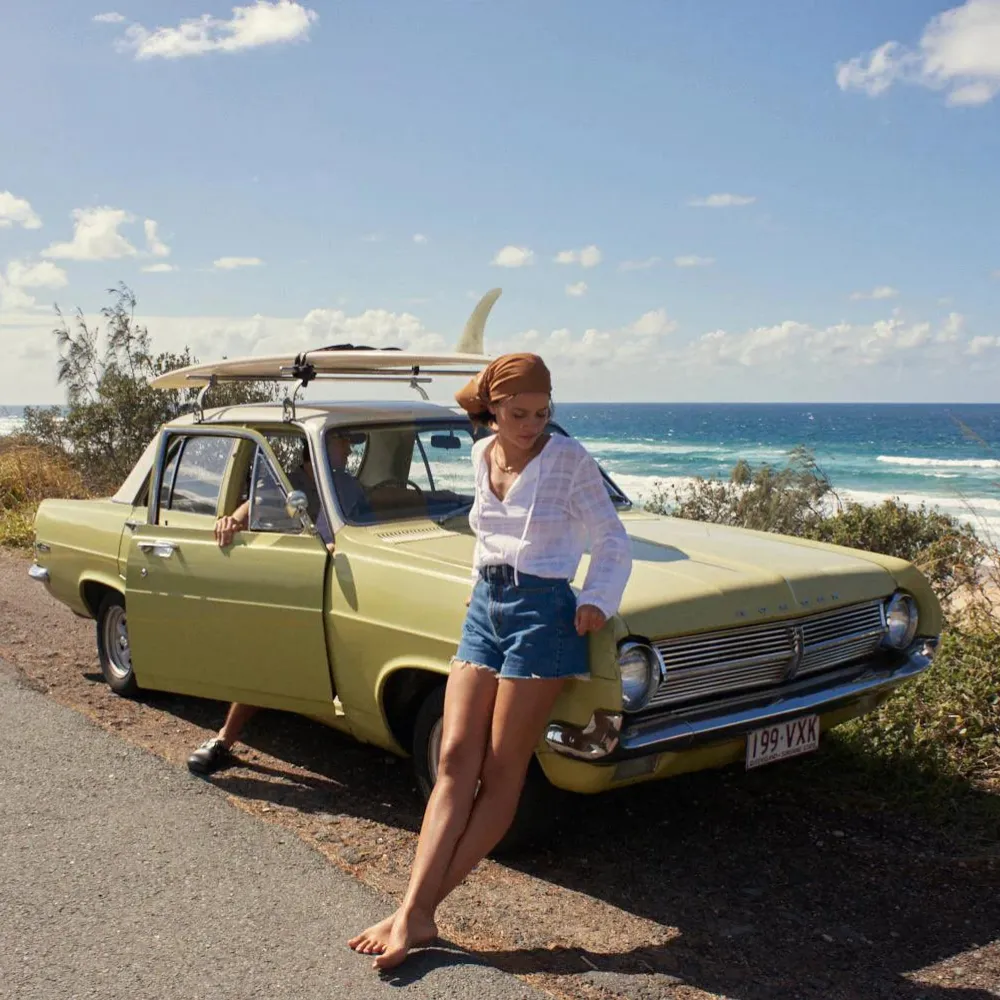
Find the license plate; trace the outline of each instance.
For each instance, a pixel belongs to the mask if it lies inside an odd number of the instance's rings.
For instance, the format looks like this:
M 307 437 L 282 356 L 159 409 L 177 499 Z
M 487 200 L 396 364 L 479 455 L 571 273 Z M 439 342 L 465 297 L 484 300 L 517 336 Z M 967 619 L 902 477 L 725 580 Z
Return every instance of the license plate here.
M 746 749 L 746 768 L 749 769 L 816 750 L 819 744 L 819 736 L 820 728 L 818 715 L 810 715 L 751 731 L 747 736 Z

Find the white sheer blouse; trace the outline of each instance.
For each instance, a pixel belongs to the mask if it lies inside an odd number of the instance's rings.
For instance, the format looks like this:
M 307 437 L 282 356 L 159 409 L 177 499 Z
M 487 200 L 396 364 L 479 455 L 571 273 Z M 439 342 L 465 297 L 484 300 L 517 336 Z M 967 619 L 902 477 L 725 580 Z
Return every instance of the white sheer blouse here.
M 495 438 L 489 437 L 476 442 L 472 450 L 476 487 L 470 523 L 476 535 L 473 576 L 484 566 L 507 564 L 513 568 L 516 582 L 519 571 L 541 577 L 573 579 L 589 541 L 591 562 L 577 603 L 594 605 L 609 617 L 617 611 L 632 567 L 631 545 L 596 463 L 583 446 L 571 438 L 554 434 L 535 458 L 522 471 L 501 502 L 490 487 L 487 451 Z

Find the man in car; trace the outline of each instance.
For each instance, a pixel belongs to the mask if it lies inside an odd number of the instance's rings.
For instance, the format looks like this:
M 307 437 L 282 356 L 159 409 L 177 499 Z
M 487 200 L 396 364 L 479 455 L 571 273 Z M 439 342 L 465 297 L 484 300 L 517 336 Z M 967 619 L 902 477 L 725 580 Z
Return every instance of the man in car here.
M 246 725 L 259 709 L 255 706 L 234 702 L 229 709 L 223 726 L 217 734 L 206 741 L 191 754 L 186 764 L 192 773 L 207 775 L 229 765 L 233 759 L 231 747 L 236 742 Z M 351 452 L 350 440 L 345 436 L 334 433 L 327 438 L 327 452 L 338 498 L 344 514 L 349 517 L 357 513 L 368 501 L 362 486 L 346 468 Z M 308 449 L 304 444 L 301 468 L 289 474 L 289 480 L 294 489 L 300 489 L 308 495 L 311 515 L 315 510 L 314 523 L 318 534 L 330 552 L 334 552 L 334 537 L 316 487 L 315 476 Z M 215 526 L 215 536 L 220 547 L 228 546 L 237 532 L 248 529 L 250 515 L 250 502 L 249 498 L 231 514 L 218 519 Z

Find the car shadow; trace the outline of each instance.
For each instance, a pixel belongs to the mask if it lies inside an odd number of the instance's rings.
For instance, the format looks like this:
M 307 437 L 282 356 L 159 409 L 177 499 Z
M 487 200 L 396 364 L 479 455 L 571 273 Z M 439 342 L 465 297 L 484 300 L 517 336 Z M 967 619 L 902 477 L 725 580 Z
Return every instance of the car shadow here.
M 989 990 L 913 981 L 910 976 L 933 965 L 958 966 L 955 979 L 975 970 L 977 959 L 961 955 L 1000 938 L 1000 840 L 995 799 L 954 778 L 939 794 L 962 816 L 981 825 L 961 832 L 887 807 L 878 799 L 878 788 L 917 787 L 917 776 L 901 765 L 879 767 L 832 741 L 830 749 L 811 758 L 752 773 L 732 769 L 686 776 L 657 786 L 639 786 L 575 804 L 573 820 L 562 825 L 556 848 L 507 862 L 511 867 L 562 887 L 593 896 L 637 916 L 680 931 L 663 946 L 610 955 L 524 955 L 515 950 L 483 956 L 508 971 L 523 968 L 557 970 L 567 962 L 595 984 L 619 981 L 618 991 L 637 997 L 649 975 L 668 975 L 710 992 L 746 1000 L 768 1000 L 779 997 L 997 1000 Z M 852 774 L 867 784 L 851 797 L 846 786 Z M 1000 990 L 1000 957 L 987 977 Z M 622 988 L 622 976 L 635 982 L 632 990 Z
M 974 972 L 979 959 L 964 954 L 1000 938 L 1000 846 L 997 799 L 960 780 L 899 763 L 874 763 L 834 739 L 816 755 L 747 773 L 737 769 L 705 772 L 591 797 L 571 797 L 554 833 L 543 846 L 500 861 L 511 869 L 598 900 L 677 932 L 665 945 L 604 953 L 575 948 L 496 950 L 477 954 L 507 972 L 569 974 L 601 989 L 629 997 L 658 996 L 674 981 L 741 1000 L 856 998 L 860 1000 L 996 1000 L 998 992 L 947 983 L 949 976 L 962 983 L 961 967 Z M 308 814 L 344 813 L 416 832 L 422 811 L 408 763 L 299 716 L 264 710 L 249 723 L 245 743 L 290 767 L 245 760 L 210 779 L 230 794 L 293 808 Z M 211 730 L 221 724 L 225 705 L 170 695 L 146 695 L 151 704 Z M 932 787 L 947 812 L 938 823 L 906 811 L 885 790 Z M 940 963 L 945 972 L 940 983 L 913 981 L 912 975 Z M 1000 958 L 993 957 L 995 980 L 1000 989 Z

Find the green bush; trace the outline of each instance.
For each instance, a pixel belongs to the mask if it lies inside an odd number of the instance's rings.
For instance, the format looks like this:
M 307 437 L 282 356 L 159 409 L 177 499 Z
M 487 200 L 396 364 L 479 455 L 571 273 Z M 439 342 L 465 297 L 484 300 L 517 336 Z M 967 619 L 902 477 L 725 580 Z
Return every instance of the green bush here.
M 679 488 L 668 490 L 659 486 L 644 504 L 645 508 L 656 513 L 669 513 L 677 517 L 793 535 L 805 535 L 815 531 L 824 518 L 828 507 L 835 494 L 829 481 L 819 468 L 810 452 L 804 449 L 795 449 L 781 468 L 765 463 L 755 468 L 745 461 L 740 461 L 733 469 L 728 480 L 699 478 Z

